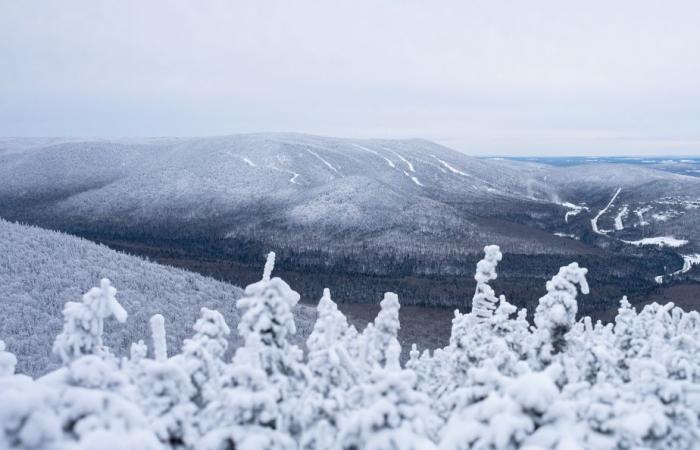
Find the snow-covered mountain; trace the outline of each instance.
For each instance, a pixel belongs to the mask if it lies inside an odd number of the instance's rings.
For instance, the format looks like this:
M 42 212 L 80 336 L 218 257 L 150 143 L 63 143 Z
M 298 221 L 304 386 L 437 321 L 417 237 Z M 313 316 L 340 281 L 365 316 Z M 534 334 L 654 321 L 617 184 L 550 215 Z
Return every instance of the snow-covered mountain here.
M 333 239 L 333 245 L 354 246 L 360 233 L 367 244 L 397 246 L 395 232 L 400 231 L 414 247 L 443 245 L 441 237 L 446 234 L 475 252 L 494 236 L 509 251 L 526 252 L 541 251 L 570 253 L 574 244 L 562 244 L 558 238 L 533 228 L 524 240 L 519 231 L 480 219 L 511 211 L 529 211 L 557 207 L 552 189 L 532 176 L 532 172 L 505 162 L 477 159 L 424 140 L 387 141 L 328 138 L 295 134 L 255 134 L 216 138 L 125 141 L 65 142 L 38 148 L 6 141 L 0 160 L 0 182 L 1 215 L 34 221 L 48 218 L 76 224 L 105 223 L 154 227 L 167 226 L 196 233 L 204 225 L 217 235 L 249 238 L 252 233 L 272 235 L 289 230 L 311 237 L 330 232 L 347 235 L 347 239 Z
M 700 251 L 700 179 L 634 165 L 610 164 L 558 167 L 522 161 L 478 159 L 425 140 L 376 140 L 346 139 L 287 133 L 269 133 L 203 138 L 170 138 L 106 140 L 42 139 L 0 141 L 0 217 L 58 229 L 156 257 L 208 259 L 256 264 L 265 250 L 278 250 L 283 269 L 287 260 L 301 271 L 404 276 L 462 275 L 482 246 L 496 241 L 507 254 L 564 258 L 568 255 L 585 255 L 605 261 L 612 255 L 634 255 L 641 266 L 627 265 L 631 273 L 650 281 L 658 276 L 677 272 Z M 503 267 L 510 279 L 544 277 L 545 263 L 530 261 L 515 268 Z M 662 242 L 685 242 L 679 247 L 660 247 Z M 629 280 L 629 274 L 615 270 L 618 277 Z M 562 263 L 558 260 L 545 262 L 550 266 Z
M 159 312 L 165 317 L 169 348 L 179 353 L 183 338 L 192 335 L 191 326 L 199 315 L 202 307 L 215 308 L 225 316 L 228 323 L 235 326 L 241 316 L 234 305 L 243 292 L 240 288 L 186 271 L 153 263 L 140 258 L 117 252 L 83 239 L 60 233 L 0 220 L 0 336 L 20 358 L 19 371 L 37 375 L 56 365 L 48 362 L 53 338 L 62 328 L 61 310 L 66 301 L 80 301 L 81 295 L 105 277 L 109 278 L 118 290 L 118 298 L 129 314 L 129 321 L 108 330 L 106 343 L 120 354 L 127 354 L 130 344 L 140 339 L 149 340 L 149 317 Z M 298 331 L 295 341 L 304 342 L 315 319 L 315 311 L 303 304 L 296 307 L 296 320 Z M 239 344 L 237 334 L 232 334 L 233 345 Z

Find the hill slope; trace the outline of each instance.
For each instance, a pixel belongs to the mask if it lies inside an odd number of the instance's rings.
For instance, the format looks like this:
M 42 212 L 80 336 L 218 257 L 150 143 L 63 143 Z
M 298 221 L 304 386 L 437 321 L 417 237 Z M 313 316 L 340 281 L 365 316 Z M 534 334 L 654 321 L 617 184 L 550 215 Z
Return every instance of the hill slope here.
M 165 316 L 169 350 L 179 351 L 183 338 L 192 335 L 191 327 L 198 316 L 201 306 L 219 310 L 233 329 L 240 318 L 234 302 L 242 293 L 240 288 L 186 271 L 156 264 L 142 259 L 117 252 L 83 239 L 38 228 L 11 223 L 0 219 L 0 336 L 20 359 L 19 371 L 36 375 L 54 366 L 49 361 L 53 339 L 60 332 L 62 325 L 62 308 L 66 301 L 78 301 L 84 292 L 98 284 L 101 278 L 108 277 L 118 290 L 117 297 L 129 314 L 126 324 L 107 323 L 106 343 L 119 354 L 124 354 L 132 342 L 151 339 L 148 322 L 152 314 L 161 313 Z M 300 304 L 297 308 L 297 339 L 306 339 L 315 318 L 315 310 Z M 234 346 L 239 343 L 237 333 L 231 333 Z

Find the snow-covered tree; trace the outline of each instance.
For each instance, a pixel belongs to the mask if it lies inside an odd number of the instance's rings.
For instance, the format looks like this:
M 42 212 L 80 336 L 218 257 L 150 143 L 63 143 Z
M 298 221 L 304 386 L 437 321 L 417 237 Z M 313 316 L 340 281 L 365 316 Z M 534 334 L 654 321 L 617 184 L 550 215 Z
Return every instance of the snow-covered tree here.
M 472 300 L 472 314 L 479 320 L 488 320 L 493 314 L 497 307 L 499 299 L 488 283 L 497 278 L 496 268 L 498 264 L 502 259 L 502 254 L 499 247 L 495 245 L 489 245 L 484 248 L 485 257 L 477 263 L 475 278 L 477 285 L 475 293 Z
M 218 396 L 223 382 L 222 377 L 226 367 L 223 358 L 228 346 L 228 337 L 230 330 L 220 312 L 203 307 L 200 311 L 201 315 L 194 325 L 195 333 L 193 337 L 184 341 L 181 355 L 175 356 L 175 362 L 181 366 L 189 376 L 194 389 L 192 400 L 200 407 Z
M 13 375 L 15 373 L 15 369 L 17 362 L 15 355 L 11 353 L 6 351 L 6 346 L 4 341 L 0 340 L 0 377 Z
M 436 435 L 436 430 L 439 420 L 431 410 L 429 396 L 414 389 L 418 378 L 411 370 L 402 370 L 399 363 L 400 347 L 398 341 L 393 340 L 385 351 L 385 367 L 376 366 L 368 379 L 357 386 L 350 394 L 351 404 L 355 407 L 341 422 L 338 448 L 347 449 L 424 450 L 436 448 L 432 440 Z
M 160 314 L 154 314 L 149 321 L 151 328 L 153 345 L 154 355 L 154 359 L 158 361 L 165 361 L 167 358 L 167 348 L 165 328 L 165 318 Z
M 347 407 L 347 392 L 358 378 L 357 369 L 346 346 L 350 328 L 346 318 L 331 299 L 329 290 L 325 289 L 318 306 L 318 315 L 314 328 L 307 341 L 308 357 L 307 363 L 311 377 L 306 390 L 303 395 L 300 413 L 303 417 L 304 432 L 300 439 L 300 447 L 306 450 L 332 448 L 336 446 L 338 419 Z
M 579 267 L 577 263 L 572 263 L 562 268 L 546 285 L 547 294 L 541 298 L 535 312 L 534 320 L 537 330 L 534 336 L 535 340 L 533 346 L 534 358 L 543 364 L 551 362 L 552 356 L 566 350 L 566 335 L 573 328 L 578 310 L 578 305 L 576 299 L 578 293 L 577 284 L 583 294 L 588 294 L 589 288 L 586 278 L 587 269 Z
M 62 333 L 58 335 L 54 343 L 53 350 L 61 359 L 66 364 L 84 355 L 91 354 L 106 354 L 107 350 L 103 345 L 102 338 L 104 323 L 104 319 L 114 316 L 117 321 L 123 323 L 127 317 L 127 313 L 118 302 L 115 296 L 117 291 L 105 277 L 101 282 L 99 288 L 93 288 L 83 295 L 82 302 L 67 302 L 63 310 L 64 320 L 64 325 Z
M 399 316 L 400 303 L 396 294 L 387 292 L 380 304 L 380 310 L 373 323 L 368 325 L 361 335 L 362 345 L 362 361 L 366 365 L 365 370 L 370 370 L 375 367 L 381 367 L 386 365 L 387 359 L 386 353 L 393 344 L 398 342 L 398 331 L 400 327 Z
M 258 435 L 265 441 L 250 441 L 271 448 L 286 449 L 291 441 L 290 435 L 297 437 L 302 431 L 298 407 L 301 394 L 306 388 L 308 372 L 302 360 L 303 354 L 301 350 L 288 342 L 288 336 L 296 332 L 296 328 L 292 311 L 299 299 L 299 294 L 294 291 L 281 279 L 271 277 L 275 255 L 271 252 L 268 256 L 262 280 L 246 287 L 243 297 L 236 304 L 243 313 L 237 328 L 244 341 L 244 345 L 237 350 L 233 360 L 233 367 L 229 368 L 223 390 L 219 392 L 218 398 L 205 408 L 204 417 L 209 425 L 201 443 L 204 448 L 214 448 L 218 445 L 230 444 L 237 448 L 252 444 L 244 443 Z M 217 420 L 211 418 L 224 417 L 228 427 L 220 428 L 216 426 Z

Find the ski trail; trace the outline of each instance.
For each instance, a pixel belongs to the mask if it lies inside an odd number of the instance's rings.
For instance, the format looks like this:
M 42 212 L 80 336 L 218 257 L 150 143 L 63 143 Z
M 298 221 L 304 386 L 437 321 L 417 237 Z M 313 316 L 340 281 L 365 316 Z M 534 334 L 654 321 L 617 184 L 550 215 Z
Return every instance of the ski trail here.
M 615 230 L 619 231 L 624 229 L 623 218 L 627 216 L 628 212 L 628 207 L 625 205 L 619 212 L 616 217 L 615 220 Z
M 601 216 L 608 210 L 615 200 L 621 191 L 621 187 L 619 187 L 610 200 L 606 207 L 599 211 L 598 213 L 591 221 L 592 228 L 595 233 L 602 235 L 607 235 L 607 232 L 599 230 L 598 225 L 598 221 Z
M 294 184 L 298 185 L 302 185 L 302 184 L 296 181 L 299 176 L 300 178 L 300 174 L 297 173 L 290 170 L 285 169 L 281 169 L 273 166 L 266 166 L 273 170 L 280 172 L 286 173 L 292 175 L 292 176 L 288 181 Z
M 396 168 L 396 166 L 394 162 L 387 158 L 382 155 L 376 151 L 360 145 L 356 144 L 352 144 L 352 145 L 361 150 L 368 152 L 377 156 L 385 160 L 388 165 L 392 168 Z
M 471 177 L 472 176 L 454 167 L 448 163 L 438 158 L 434 155 L 430 155 L 438 161 L 446 168 L 453 173 L 463 176 L 467 177 Z
M 588 208 L 584 206 L 577 205 L 569 202 L 568 202 L 561 203 L 561 206 L 571 209 L 571 211 L 567 211 L 565 214 L 565 223 L 568 223 L 569 217 L 578 215 L 579 214 L 584 210 L 588 210 Z
M 407 172 L 404 169 L 403 173 L 413 181 L 413 183 L 419 186 L 424 187 L 424 186 L 416 177 L 411 175 Z
M 305 150 L 314 156 L 322 162 L 330 169 L 337 174 L 337 175 L 342 176 L 338 170 L 331 164 L 315 152 L 308 148 Z
M 419 186 L 424 187 L 424 185 L 419 181 L 417 177 L 413 176 L 406 171 L 401 169 L 398 169 L 393 161 L 380 154 L 379 152 L 357 144 L 351 144 L 361 150 L 368 152 L 377 156 L 385 160 L 388 165 L 393 169 L 401 170 L 402 173 L 409 178 L 410 178 L 413 183 Z M 416 172 L 412 164 L 400 155 L 392 150 L 386 149 L 384 149 L 393 153 L 404 162 L 408 165 L 409 169 L 413 172 Z
M 249 159 L 245 157 L 241 159 L 247 164 L 251 167 L 256 167 L 258 166 Z
M 403 162 L 408 166 L 410 172 L 411 172 L 415 173 L 415 169 L 412 163 L 408 160 L 398 153 L 392 150 L 389 150 L 393 153 Z
M 700 254 L 692 254 L 688 255 L 680 255 L 683 257 L 684 263 L 683 267 L 679 270 L 671 273 L 667 275 L 662 275 L 655 277 L 655 281 L 659 284 L 663 284 L 665 276 L 671 277 L 675 277 L 673 276 L 684 274 L 690 271 L 694 265 L 700 265 Z

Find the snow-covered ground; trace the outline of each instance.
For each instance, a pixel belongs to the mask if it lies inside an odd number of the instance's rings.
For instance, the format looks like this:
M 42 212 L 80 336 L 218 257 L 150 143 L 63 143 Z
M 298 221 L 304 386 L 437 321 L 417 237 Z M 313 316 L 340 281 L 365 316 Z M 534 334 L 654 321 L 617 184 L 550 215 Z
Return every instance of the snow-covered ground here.
M 571 210 L 565 213 L 565 222 L 568 223 L 570 217 L 576 216 L 585 210 L 588 210 L 589 208 L 585 206 L 579 205 L 574 204 L 570 202 L 565 202 L 560 205 Z
M 670 236 L 659 236 L 661 237 L 644 238 L 639 240 L 633 241 L 622 241 L 628 244 L 639 246 L 652 245 L 663 247 L 670 247 L 674 248 L 681 247 L 688 244 L 688 241 L 683 239 L 678 239 L 674 237 Z
M 618 213 L 615 218 L 615 224 L 614 226 L 616 231 L 620 231 L 624 229 L 624 226 L 623 219 L 627 217 L 629 210 L 628 206 L 626 204 Z

